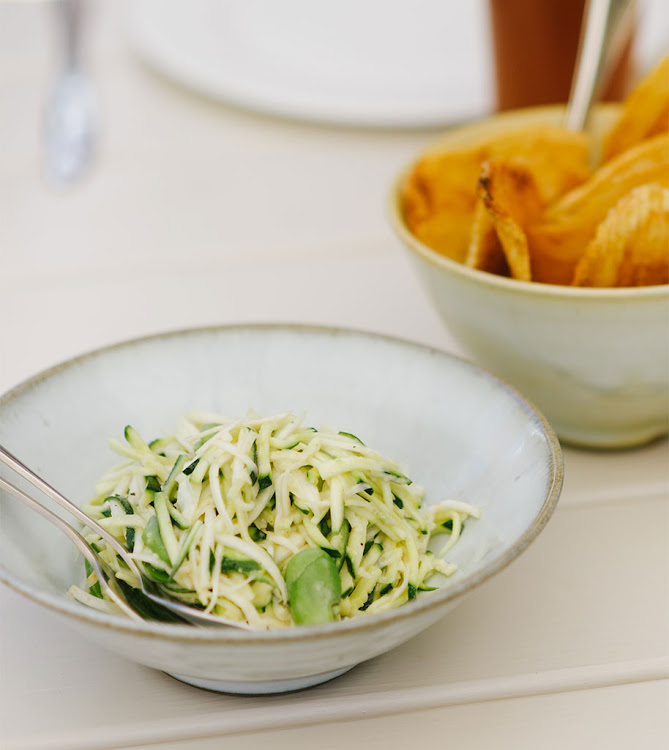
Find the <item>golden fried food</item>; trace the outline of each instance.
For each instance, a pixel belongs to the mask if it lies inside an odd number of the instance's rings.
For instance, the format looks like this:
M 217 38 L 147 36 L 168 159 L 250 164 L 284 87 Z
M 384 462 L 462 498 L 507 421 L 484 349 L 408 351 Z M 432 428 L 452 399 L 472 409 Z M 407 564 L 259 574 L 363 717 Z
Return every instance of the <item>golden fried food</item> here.
M 483 163 L 477 189 L 477 196 L 488 214 L 492 230 L 497 237 L 512 278 L 527 281 L 531 281 L 530 257 L 525 227 L 538 219 L 543 204 L 538 188 L 531 171 L 524 163 L 513 162 L 507 159 L 498 158 L 489 160 Z M 473 262 L 484 257 L 489 264 L 494 240 L 489 229 L 479 237 L 483 244 L 481 248 L 475 247 L 471 242 L 467 260 Z
M 588 162 L 589 146 L 587 137 L 555 126 L 538 125 L 482 140 L 463 150 L 431 153 L 420 159 L 403 185 L 402 198 L 404 216 L 410 230 L 422 242 L 438 252 L 459 262 L 463 262 L 467 259 L 471 232 L 476 210 L 476 188 L 483 162 L 492 158 L 512 158 L 543 175 L 539 190 L 543 201 L 547 203 L 586 179 L 590 173 Z
M 664 187 L 669 187 L 669 136 L 663 135 L 644 141 L 615 158 L 597 170 L 587 182 L 571 191 L 547 208 L 539 222 L 527 229 L 531 250 L 533 278 L 543 283 L 570 284 L 573 278 L 575 268 L 601 222 L 605 219 L 610 208 L 634 188 L 649 183 L 656 183 Z
M 585 134 L 569 131 L 557 126 L 538 125 L 507 133 L 488 143 L 486 159 L 513 159 L 516 163 L 525 165 L 529 171 L 541 176 L 541 180 L 537 184 L 539 195 L 544 204 L 550 203 L 569 190 L 585 181 L 591 175 L 589 138 Z
M 587 134 L 571 132 L 557 126 L 533 125 L 476 139 L 463 135 L 462 148 L 436 151 L 421 158 L 405 181 L 401 195 L 406 223 L 417 238 L 434 250 L 474 269 L 522 280 L 564 285 L 625 286 L 667 283 L 668 264 L 666 197 L 669 186 L 669 54 L 631 94 L 602 145 L 603 160 L 594 170 L 588 161 L 594 150 Z
M 427 156 L 419 161 L 404 186 L 402 198 L 406 222 L 415 236 L 431 248 L 459 262 L 464 262 L 476 199 L 475 188 L 484 154 L 482 149 L 477 148 L 461 152 L 450 152 Z
M 654 135 L 669 131 L 669 54 L 656 67 L 635 89 L 626 100 L 621 114 L 617 122 L 604 140 L 602 157 L 603 161 L 607 161 L 639 142 Z
M 599 226 L 595 236 L 588 246 L 575 271 L 573 285 L 603 287 L 652 285 L 669 283 L 669 190 L 657 184 L 650 184 L 637 187 L 624 196 L 609 212 L 606 218 Z
M 483 200 L 478 197 L 471 227 L 469 245 L 465 262 L 468 267 L 499 275 L 510 276 L 510 270 L 490 214 Z

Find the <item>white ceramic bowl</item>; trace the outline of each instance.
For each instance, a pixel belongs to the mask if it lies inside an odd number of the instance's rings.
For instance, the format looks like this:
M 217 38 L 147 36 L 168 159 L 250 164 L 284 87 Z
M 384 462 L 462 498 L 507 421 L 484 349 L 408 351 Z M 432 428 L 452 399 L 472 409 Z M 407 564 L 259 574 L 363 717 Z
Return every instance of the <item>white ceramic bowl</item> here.
M 265 415 L 285 410 L 305 411 L 311 424 L 326 423 L 356 433 L 369 444 L 408 465 L 413 479 L 426 487 L 428 500 L 459 498 L 482 506 L 482 519 L 469 524 L 452 557 L 461 569 L 442 588 L 391 612 L 337 623 L 255 633 L 223 628 L 140 623 L 93 611 L 67 598 L 70 583 L 83 581 L 81 559 L 75 559 L 66 537 L 11 498 L 0 494 L 0 579 L 35 602 L 58 613 L 89 638 L 126 657 L 202 687 L 240 693 L 267 693 L 309 686 L 331 678 L 403 642 L 435 622 L 470 591 L 517 557 L 547 523 L 559 496 L 563 475 L 558 441 L 541 416 L 510 388 L 471 364 L 441 352 L 381 336 L 348 331 L 290 326 L 234 326 L 164 334 L 103 349 L 62 364 L 15 388 L 0 400 L 0 443 L 80 505 L 91 496 L 95 479 L 116 459 L 106 446 L 109 436 L 121 436 L 126 422 L 148 435 L 170 428 L 179 416 L 196 408 L 243 416 L 250 407 Z
M 580 288 L 518 281 L 468 268 L 428 248 L 411 233 L 403 219 L 400 191 L 408 173 L 406 169 L 395 184 L 390 200 L 390 217 L 393 228 L 408 249 L 427 292 L 447 327 L 477 363 L 518 388 L 544 413 L 561 439 L 584 446 L 618 448 L 644 443 L 669 431 L 669 285 L 608 289 Z M 435 149 L 465 146 L 496 133 L 539 122 L 560 124 L 563 112 L 561 107 L 545 107 L 502 114 L 469 126 L 450 131 L 434 145 Z M 602 132 L 616 111 L 610 104 L 595 109 L 592 124 L 594 133 Z

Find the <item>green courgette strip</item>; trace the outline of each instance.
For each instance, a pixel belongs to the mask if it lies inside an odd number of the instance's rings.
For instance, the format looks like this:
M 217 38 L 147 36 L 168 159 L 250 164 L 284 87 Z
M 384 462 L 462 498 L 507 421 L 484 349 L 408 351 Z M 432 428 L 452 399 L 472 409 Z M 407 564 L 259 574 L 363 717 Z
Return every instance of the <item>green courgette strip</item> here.
M 423 507 L 423 490 L 411 481 L 403 468 L 369 448 L 352 433 L 306 427 L 290 412 L 262 419 L 253 415 L 237 421 L 202 412 L 182 419 L 174 434 L 146 442 L 132 426 L 125 429 L 125 442 L 112 440 L 109 445 L 126 460 L 102 477 L 86 510 L 125 543 L 150 576 L 168 595 L 222 616 L 240 619 L 262 628 L 353 617 L 398 606 L 433 588 L 428 582 L 436 575 L 449 576 L 456 568 L 442 557 L 458 541 L 465 519 L 479 517 L 476 507 L 452 500 Z M 106 565 L 127 585 L 138 585 L 128 568 L 102 540 L 92 534 L 87 537 L 99 547 Z M 294 575 L 289 587 L 285 577 L 292 561 L 307 550 L 314 550 L 307 574 Z M 95 580 L 90 574 L 86 583 L 99 608 L 109 605 Z M 447 541 L 429 551 L 428 543 L 441 533 Z

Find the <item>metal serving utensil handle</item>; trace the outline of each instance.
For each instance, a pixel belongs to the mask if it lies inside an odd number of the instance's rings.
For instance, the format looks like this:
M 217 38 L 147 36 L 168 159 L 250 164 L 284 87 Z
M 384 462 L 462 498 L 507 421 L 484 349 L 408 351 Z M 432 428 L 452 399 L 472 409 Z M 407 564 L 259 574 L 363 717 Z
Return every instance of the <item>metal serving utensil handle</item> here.
M 587 0 L 585 7 L 578 53 L 564 124 L 567 129 L 575 131 L 582 130 L 585 125 L 591 104 L 612 66 L 619 59 L 624 43 L 628 40 L 634 17 L 635 0 Z
M 139 566 L 125 547 L 105 529 L 25 465 L 0 444 L 0 461 L 59 505 L 83 524 L 103 538 L 125 562 L 136 577 L 143 594 L 156 603 L 185 617 L 191 622 L 204 622 L 250 630 L 256 629 L 246 623 L 203 612 L 195 608 L 156 594 L 153 590 L 153 586 L 149 586 Z M 81 535 L 58 516 L 17 488 L 0 477 L 0 488 L 8 491 L 63 531 L 75 544 L 92 564 L 101 583 L 114 601 L 134 619 L 143 619 L 124 603 L 116 591 L 105 579 L 94 551 Z
M 142 574 L 131 555 L 114 536 L 25 465 L 0 444 L 0 461 L 39 490 L 87 527 L 99 535 L 128 565 L 130 569 L 140 582 L 142 581 Z
M 97 554 L 84 538 L 74 529 L 61 518 L 12 484 L 0 477 L 0 488 L 11 494 L 32 510 L 36 512 L 66 535 L 82 553 L 91 566 L 96 575 L 100 585 L 114 603 L 130 618 L 141 622 L 143 618 L 131 608 L 108 581 Z

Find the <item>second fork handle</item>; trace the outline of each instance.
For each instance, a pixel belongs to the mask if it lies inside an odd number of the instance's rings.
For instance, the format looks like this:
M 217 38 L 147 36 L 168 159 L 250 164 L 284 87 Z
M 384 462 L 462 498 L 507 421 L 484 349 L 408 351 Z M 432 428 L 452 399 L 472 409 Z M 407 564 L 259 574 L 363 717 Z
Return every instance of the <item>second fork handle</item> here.
M 0 444 L 0 461 L 47 496 L 84 525 L 96 533 L 124 560 L 128 563 L 132 571 L 140 579 L 141 574 L 132 560 L 128 552 L 114 536 L 65 497 L 25 465 Z

